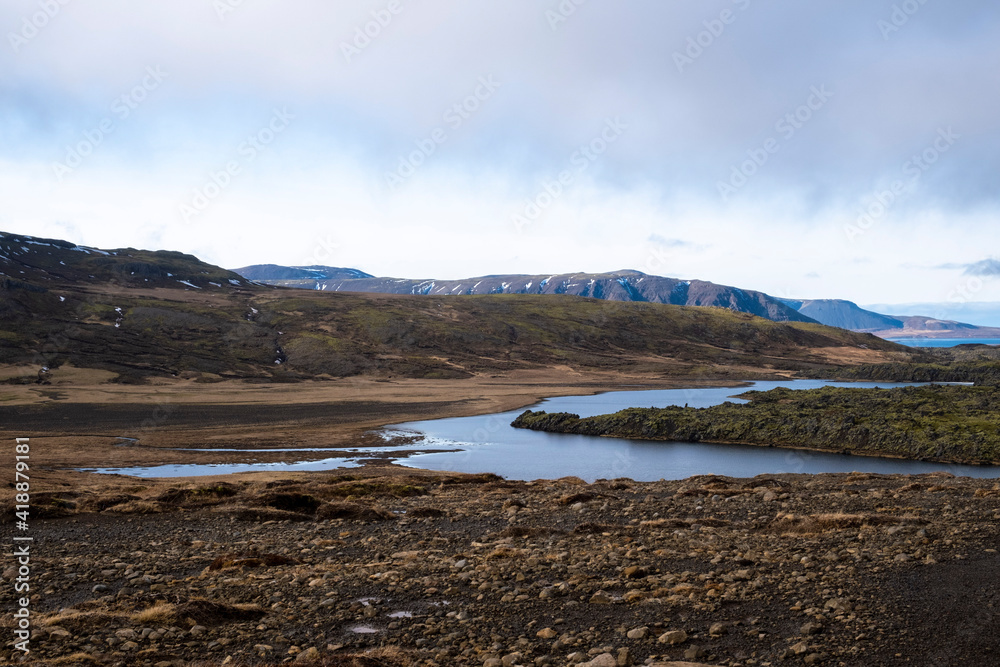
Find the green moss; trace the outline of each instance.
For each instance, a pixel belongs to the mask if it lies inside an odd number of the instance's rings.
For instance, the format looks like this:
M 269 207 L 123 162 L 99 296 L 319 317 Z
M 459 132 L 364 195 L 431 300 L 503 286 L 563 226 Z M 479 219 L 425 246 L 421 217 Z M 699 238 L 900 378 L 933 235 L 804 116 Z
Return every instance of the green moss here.
M 624 410 L 614 414 L 581 419 L 577 415 L 526 411 L 513 422 L 515 427 L 546 431 L 654 440 L 732 442 L 772 446 L 801 447 L 856 453 L 979 463 L 1000 463 L 1000 387 L 932 386 L 889 389 L 826 388 L 804 391 L 777 389 L 766 392 L 751 391 L 740 395 L 748 404 L 727 403 L 703 409 L 674 407 Z

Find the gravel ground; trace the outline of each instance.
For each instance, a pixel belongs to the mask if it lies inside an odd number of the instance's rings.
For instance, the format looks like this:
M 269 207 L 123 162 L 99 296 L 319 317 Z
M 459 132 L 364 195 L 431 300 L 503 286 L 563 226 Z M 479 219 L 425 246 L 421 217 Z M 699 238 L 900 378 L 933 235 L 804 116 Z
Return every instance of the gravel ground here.
M 494 477 L 365 471 L 352 476 L 318 474 L 305 480 L 136 487 L 129 494 L 45 497 L 50 518 L 33 520 L 31 658 L 38 664 L 135 665 L 237 664 L 424 665 L 645 665 L 678 661 L 731 667 L 757 665 L 996 665 L 997 612 L 999 488 L 993 480 L 957 479 L 945 474 L 913 477 L 862 474 L 813 476 L 773 475 L 744 479 L 703 476 L 677 482 L 636 483 L 629 480 L 507 482 Z M 7 559 L 0 602 L 14 609 L 13 571 Z M 5 643 L 0 660 L 21 661 L 22 656 Z M 9 638 L 13 621 L 8 613 L 2 623 Z M 2 538 L 10 544 L 10 521 Z

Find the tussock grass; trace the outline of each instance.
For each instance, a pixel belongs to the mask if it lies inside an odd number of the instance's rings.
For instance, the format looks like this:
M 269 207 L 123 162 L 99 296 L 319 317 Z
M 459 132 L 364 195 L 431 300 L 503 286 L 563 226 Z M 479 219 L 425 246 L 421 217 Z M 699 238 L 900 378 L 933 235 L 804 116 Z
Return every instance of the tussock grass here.
M 915 521 L 908 517 L 898 517 L 876 514 L 825 513 L 810 515 L 796 515 L 790 514 L 780 515 L 768 526 L 768 532 L 777 533 L 808 534 L 894 524 L 909 523 Z

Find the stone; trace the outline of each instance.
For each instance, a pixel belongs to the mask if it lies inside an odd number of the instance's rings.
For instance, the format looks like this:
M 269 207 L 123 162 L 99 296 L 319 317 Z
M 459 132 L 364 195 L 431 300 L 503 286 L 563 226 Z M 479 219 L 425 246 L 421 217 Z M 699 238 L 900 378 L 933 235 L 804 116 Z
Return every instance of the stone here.
M 712 636 L 720 636 L 726 633 L 727 629 L 727 625 L 721 622 L 717 622 L 712 624 L 709 630 L 709 634 Z
M 801 626 L 800 631 L 800 635 L 806 636 L 818 634 L 822 632 L 823 628 L 821 624 L 814 622 L 807 622 Z
M 701 658 L 706 655 L 706 651 L 698 646 L 692 646 L 685 650 L 684 657 L 689 660 L 696 660 Z
M 580 664 L 584 667 L 618 667 L 618 663 L 617 658 L 610 653 L 602 653 L 591 660 Z
M 558 636 L 558 632 L 551 628 L 543 628 L 536 633 L 536 636 L 542 639 L 553 639 Z
M 630 566 L 625 568 L 624 573 L 625 577 L 630 579 L 639 578 L 646 576 L 646 571 L 642 567 L 638 566 Z
M 519 664 L 523 658 L 522 654 L 518 652 L 514 652 L 506 655 L 502 657 L 501 662 L 502 667 L 512 667 Z
M 589 600 L 591 604 L 612 604 L 612 599 L 606 592 L 602 591 L 598 591 Z
M 628 639 L 639 640 L 645 639 L 649 634 L 649 628 L 645 626 L 629 630 L 626 634 Z
M 830 599 L 826 603 L 825 608 L 836 614 L 848 614 L 853 610 L 853 606 L 850 601 L 844 598 Z
M 314 647 L 309 647 L 301 652 L 297 655 L 294 662 L 311 662 L 319 659 L 320 653 L 318 649 Z
M 682 630 L 676 630 L 674 631 L 669 631 L 664 633 L 658 638 L 658 642 L 673 645 L 681 644 L 686 641 L 688 637 L 686 632 Z

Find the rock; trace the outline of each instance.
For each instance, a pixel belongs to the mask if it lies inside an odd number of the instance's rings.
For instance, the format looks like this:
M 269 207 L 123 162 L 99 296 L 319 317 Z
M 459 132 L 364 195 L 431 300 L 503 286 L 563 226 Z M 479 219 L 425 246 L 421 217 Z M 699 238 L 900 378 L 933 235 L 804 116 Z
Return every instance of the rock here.
M 319 659 L 320 653 L 318 649 L 314 647 L 310 647 L 299 653 L 296 657 L 294 662 L 298 662 L 298 663 L 315 661 Z
M 189 633 L 193 636 L 201 636 L 207 632 L 207 627 L 200 625 L 196 625 L 190 629 Z
M 827 657 L 827 655 L 823 653 L 813 653 L 806 656 L 803 660 L 805 664 L 810 665 L 815 664 L 819 664 L 824 661 Z
M 518 652 L 514 652 L 506 655 L 502 657 L 501 662 L 502 667 L 512 667 L 519 664 L 523 658 L 522 654 Z
M 604 653 L 599 655 L 587 662 L 581 663 L 582 667 L 618 667 L 618 659 L 610 653 Z
M 709 634 L 712 636 L 721 636 L 726 633 L 727 629 L 727 625 L 721 622 L 717 622 L 712 624 L 709 630 Z
M 618 650 L 616 658 L 618 667 L 629 667 L 632 663 L 631 655 L 631 651 L 627 646 Z
M 705 656 L 706 651 L 700 647 L 696 646 L 692 646 L 685 650 L 684 657 L 690 660 L 696 660 L 701 658 Z
M 599 591 L 590 598 L 589 602 L 592 604 L 612 604 L 612 598 L 605 591 Z
M 553 639 L 558 636 L 558 632 L 551 628 L 543 628 L 536 633 L 536 636 L 542 639 Z
M 790 647 L 791 652 L 795 655 L 802 655 L 808 652 L 809 648 L 807 642 L 800 642 L 795 644 Z
M 92 592 L 97 593 L 106 592 L 109 590 L 109 586 L 102 584 L 98 584 L 92 587 Z
M 836 614 L 848 614 L 853 610 L 853 606 L 850 601 L 844 598 L 830 599 L 826 603 L 825 608 Z
M 807 622 L 801 626 L 800 631 L 800 635 L 806 636 L 818 634 L 822 632 L 823 628 L 821 624 L 814 622 Z
M 644 577 L 646 576 L 646 571 L 642 567 L 636 566 L 630 566 L 625 568 L 624 573 L 625 577 L 632 579 Z
M 664 633 L 658 638 L 658 642 L 673 645 L 681 644 L 686 641 L 688 637 L 686 632 L 682 630 L 676 630 L 674 631 L 669 631 Z
M 645 639 L 649 634 L 649 628 L 645 626 L 636 628 L 630 630 L 626 633 L 627 639 L 640 640 Z
M 486 659 L 483 663 L 483 667 L 502 667 L 502 663 L 500 659 L 501 658 L 491 657 Z

